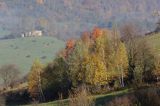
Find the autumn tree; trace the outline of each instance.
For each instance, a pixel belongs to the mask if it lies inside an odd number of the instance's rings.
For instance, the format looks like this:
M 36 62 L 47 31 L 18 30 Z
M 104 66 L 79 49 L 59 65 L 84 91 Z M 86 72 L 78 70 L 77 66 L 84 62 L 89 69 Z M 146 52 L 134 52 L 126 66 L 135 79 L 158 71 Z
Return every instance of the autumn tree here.
M 154 71 L 156 67 L 156 62 L 155 53 L 152 46 L 149 46 L 152 44 L 149 44 L 145 38 L 143 39 L 144 38 L 140 39 L 140 41 L 138 45 L 138 51 L 139 49 L 137 56 L 136 66 L 139 66 L 140 70 L 142 70 L 142 81 L 147 82 L 151 82 L 153 79 Z
M 3 81 L 4 84 L 6 88 L 10 86 L 17 80 L 18 80 L 20 73 L 19 69 L 18 68 L 15 64 L 10 64 L 6 65 L 3 65 L 0 69 L 0 77 Z
M 127 71 L 128 61 L 126 49 L 124 45 L 117 36 L 118 44 L 117 48 L 114 46 L 112 34 L 107 32 L 105 29 L 103 29 L 97 28 L 99 29 L 94 29 L 90 38 L 88 41 L 90 42 L 88 43 L 86 43 L 86 41 L 82 39 L 83 40 L 77 40 L 75 45 L 74 48 L 69 56 L 68 55 L 67 61 L 69 65 L 69 69 L 71 76 L 73 84 L 78 83 L 76 84 L 82 83 L 86 83 L 90 85 L 94 85 L 98 84 L 101 85 L 105 85 L 109 83 L 110 81 L 119 77 L 120 77 L 122 83 L 123 77 L 126 77 Z M 120 71 L 115 71 L 118 70 Z
M 66 47 L 63 54 L 64 54 L 64 57 L 67 58 L 67 56 L 71 53 L 74 48 L 75 44 L 75 40 L 71 39 L 66 42 Z
M 99 54 L 99 59 L 100 57 L 102 61 L 103 61 L 105 65 L 107 70 L 110 70 L 107 73 L 109 77 L 110 75 L 110 79 L 115 80 L 118 78 L 120 79 L 120 83 L 122 86 L 123 88 L 124 84 L 124 77 L 126 77 L 128 70 L 127 72 L 128 66 L 128 59 L 126 50 L 125 46 L 121 41 L 119 35 L 119 34 L 116 30 L 112 30 L 112 33 L 108 33 L 108 31 L 104 31 L 102 35 L 95 40 L 95 47 L 94 47 L 96 51 L 95 53 L 98 57 Z
M 111 54 L 112 59 L 110 60 L 113 60 L 112 66 L 116 67 L 114 69 L 115 71 L 113 72 L 117 75 L 114 76 L 119 75 L 117 76 L 119 79 L 119 81 L 122 87 L 124 87 L 124 77 L 126 77 L 128 73 L 128 60 L 127 51 L 124 43 L 121 42 L 120 35 L 116 28 L 114 28 L 112 33 L 113 33 L 111 42 L 112 44 L 112 56 Z
M 82 80 L 84 79 L 80 76 L 83 76 L 80 74 L 83 74 L 82 65 L 83 60 L 86 55 L 88 55 L 89 51 L 89 45 L 85 43 L 81 40 L 78 40 L 76 44 L 75 45 L 74 49 L 70 54 L 67 59 L 66 59 L 69 66 L 69 74 L 72 81 L 72 85 L 75 86 L 76 86 L 80 83 L 84 83 L 83 82 Z
M 122 40 L 123 40 L 127 49 L 128 59 L 129 65 L 128 70 L 129 74 L 128 72 L 128 78 L 129 82 L 130 82 L 132 83 L 134 79 L 135 66 L 136 56 L 138 51 L 137 46 L 137 42 L 136 44 L 137 40 L 138 34 L 137 30 L 133 24 L 127 24 L 123 26 L 122 26 L 120 31 L 121 31 L 122 36 Z
M 101 28 L 95 27 L 92 32 L 92 35 L 91 36 L 94 40 L 100 36 L 104 35 L 103 34 L 103 30 Z
M 31 96 L 33 100 L 38 101 L 43 101 L 44 99 L 44 97 L 42 89 L 41 74 L 43 71 L 43 67 L 44 69 L 43 63 L 42 65 L 38 59 L 34 61 L 29 74 L 28 81 L 28 90 L 30 94 L 30 96 Z
M 104 85 L 108 84 L 109 80 L 109 73 L 105 66 L 104 62 L 99 58 L 101 57 L 94 55 L 90 55 L 92 56 L 87 56 L 84 60 L 82 66 L 84 72 L 83 73 L 82 79 L 86 81 L 84 82 L 87 83 L 87 84 L 96 86 L 100 85 Z
M 153 51 L 153 48 L 149 46 L 146 39 L 140 36 L 140 33 L 139 35 L 138 31 L 135 26 L 128 24 L 122 28 L 121 32 L 123 35 L 123 40 L 127 49 L 128 58 L 129 64 L 129 75 L 128 73 L 129 80 L 131 83 L 136 81 L 137 84 L 140 84 L 140 82 L 148 81 L 152 79 L 153 71 L 154 69 L 155 71 L 155 55 Z
M 58 56 L 54 61 L 49 63 L 44 69 L 44 72 L 42 74 L 42 84 L 44 91 L 45 98 L 46 96 L 48 100 L 58 98 L 59 94 L 62 94 L 65 98 L 68 94 L 68 90 L 69 90 L 71 85 L 71 81 L 69 80 L 68 73 L 69 75 L 68 70 L 68 65 L 64 59 L 65 58 L 61 57 Z

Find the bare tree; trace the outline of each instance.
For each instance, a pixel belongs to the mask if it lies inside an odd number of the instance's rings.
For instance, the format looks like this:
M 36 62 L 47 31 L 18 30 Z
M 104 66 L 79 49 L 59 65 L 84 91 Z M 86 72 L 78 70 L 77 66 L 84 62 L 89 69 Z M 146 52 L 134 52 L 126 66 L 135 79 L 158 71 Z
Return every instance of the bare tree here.
M 136 60 L 135 60 L 138 53 L 137 40 L 139 36 L 138 37 L 139 33 L 137 32 L 139 32 L 135 25 L 131 24 L 133 23 L 128 23 L 121 27 L 120 31 L 122 36 L 122 39 L 126 46 L 128 55 L 129 69 L 129 73 L 128 77 L 129 75 L 129 79 L 131 82 L 134 78 L 134 71 L 136 66 L 135 63 Z
M 0 69 L 0 79 L 2 79 L 4 86 L 7 87 L 11 86 L 19 77 L 20 72 L 19 71 L 18 67 L 14 64 L 9 64 L 7 65 L 3 65 Z
M 144 37 L 140 36 L 140 30 L 136 28 L 137 27 L 132 24 L 127 24 L 121 28 L 121 33 L 123 36 L 123 41 L 125 42 L 128 54 L 129 66 L 129 74 L 128 76 L 130 81 L 136 81 L 138 85 L 140 82 L 147 81 L 147 82 L 152 79 L 152 71 L 154 70 L 155 64 L 155 55 L 153 49 L 153 47 L 150 47 L 150 45 Z

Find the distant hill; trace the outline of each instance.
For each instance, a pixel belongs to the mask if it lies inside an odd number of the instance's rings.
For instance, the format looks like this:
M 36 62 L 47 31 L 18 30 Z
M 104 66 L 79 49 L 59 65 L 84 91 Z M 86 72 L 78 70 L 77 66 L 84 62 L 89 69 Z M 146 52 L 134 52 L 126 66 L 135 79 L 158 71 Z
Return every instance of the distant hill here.
M 73 37 L 77 37 L 81 34 L 79 33 L 90 30 L 95 26 L 104 27 L 111 27 L 114 22 L 119 25 L 126 22 L 130 21 L 134 21 L 139 26 L 143 26 L 143 30 L 146 31 L 155 29 L 155 24 L 158 17 L 153 16 L 153 13 L 160 10 L 160 0 L 0 0 L 0 28 L 7 30 L 13 33 L 19 33 L 33 30 L 34 29 L 40 29 L 44 31 L 46 35 L 51 36 L 55 36 L 62 39 L 65 39 Z
M 38 58 L 39 59 L 44 63 L 46 64 L 48 62 L 52 61 L 58 52 L 63 48 L 64 48 L 64 42 L 57 39 L 53 37 L 29 37 L 27 38 L 22 38 L 7 40 L 1 40 L 0 43 L 0 57 L 1 61 L 0 62 L 0 66 L 4 65 L 5 64 L 16 64 L 20 69 L 22 75 L 24 75 L 29 72 L 31 66 L 34 60 L 34 59 Z

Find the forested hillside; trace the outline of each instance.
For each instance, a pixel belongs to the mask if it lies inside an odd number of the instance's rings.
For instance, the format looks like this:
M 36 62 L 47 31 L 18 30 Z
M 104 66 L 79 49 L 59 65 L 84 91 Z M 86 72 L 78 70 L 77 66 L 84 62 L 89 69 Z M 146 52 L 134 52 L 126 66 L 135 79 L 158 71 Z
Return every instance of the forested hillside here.
M 29 30 L 39 29 L 44 31 L 45 35 L 54 36 L 64 39 L 74 37 L 80 36 L 80 33 L 86 31 L 91 30 L 94 26 L 105 27 L 111 27 L 115 23 L 119 25 L 122 23 L 129 21 L 133 21 L 134 23 L 138 23 L 139 26 L 143 26 L 143 30 L 146 31 L 154 29 L 158 17 L 152 16 L 155 12 L 160 10 L 160 0 L 0 0 L 0 29 L 5 30 L 5 32 L 10 31 L 10 33 L 17 35 L 22 32 L 31 31 Z

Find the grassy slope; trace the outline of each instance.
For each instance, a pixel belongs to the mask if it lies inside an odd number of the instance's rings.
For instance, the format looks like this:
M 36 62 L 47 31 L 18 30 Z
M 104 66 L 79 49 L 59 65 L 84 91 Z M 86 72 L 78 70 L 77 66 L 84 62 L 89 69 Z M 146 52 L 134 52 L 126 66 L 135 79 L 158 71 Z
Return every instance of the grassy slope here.
M 97 95 L 93 96 L 94 99 L 95 97 L 95 102 L 96 106 L 102 106 L 108 101 L 109 101 L 114 98 L 118 96 L 121 96 L 129 93 L 134 90 L 130 89 L 125 89 L 123 90 L 122 90 L 114 92 L 108 93 L 109 94 Z M 61 102 L 59 101 L 54 101 L 52 102 L 44 103 L 37 105 L 40 106 L 59 106 L 57 105 Z M 65 100 L 60 101 L 63 102 L 65 106 L 68 106 L 68 103 L 69 99 L 65 99 Z M 31 105 L 24 105 L 27 106 L 33 106 Z
M 58 53 L 60 49 L 64 48 L 64 42 L 56 39 L 57 38 L 49 37 L 38 37 L 36 38 L 21 38 L 9 40 L 1 40 L 0 43 L 0 66 L 4 64 L 6 64 L 15 63 L 20 69 L 23 75 L 27 73 L 28 73 L 29 70 L 31 65 L 34 60 L 34 59 L 38 58 L 44 63 L 48 63 L 46 62 L 52 61 L 56 54 L 57 53 Z

